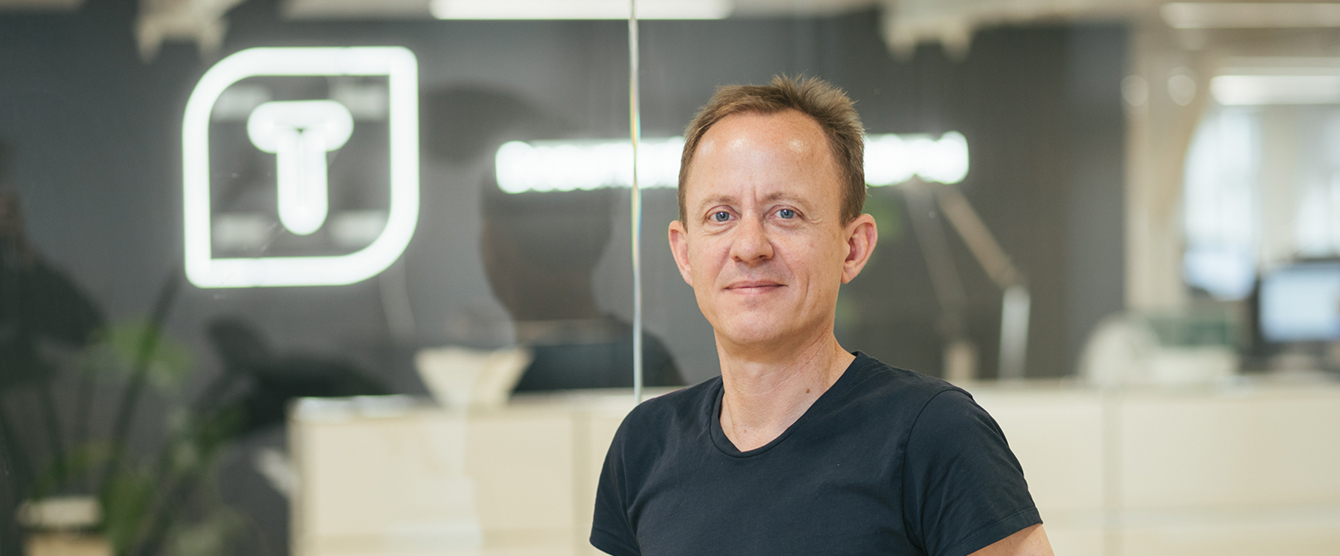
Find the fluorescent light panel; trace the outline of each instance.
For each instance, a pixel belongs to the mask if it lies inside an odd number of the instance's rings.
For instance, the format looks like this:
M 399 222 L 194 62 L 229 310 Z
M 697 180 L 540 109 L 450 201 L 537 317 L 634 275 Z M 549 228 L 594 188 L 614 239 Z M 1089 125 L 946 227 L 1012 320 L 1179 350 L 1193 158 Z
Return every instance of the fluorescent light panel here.
M 1340 4 L 1332 3 L 1171 3 L 1161 6 L 1161 15 L 1169 26 L 1179 29 L 1239 29 L 1262 28 L 1311 28 L 1340 27 Z
M 1210 87 L 1213 97 L 1219 104 L 1227 106 L 1300 104 L 1333 104 L 1340 103 L 1340 75 L 1219 75 L 1211 79 Z
M 585 190 L 615 187 L 631 187 L 633 176 L 631 143 L 627 140 L 579 140 L 575 141 L 512 141 L 501 146 L 495 155 L 495 169 L 499 188 L 508 193 Z M 906 135 L 884 134 L 866 136 L 865 169 L 867 181 L 871 186 L 888 186 L 906 182 L 915 176 L 929 182 L 958 183 L 966 176 L 969 164 L 968 147 L 965 137 L 957 132 L 949 132 L 936 139 L 924 134 Z M 684 141 L 682 137 L 643 140 L 639 143 L 638 174 L 640 188 L 672 188 L 677 186 L 680 162 Z
M 435 18 L 447 20 L 616 20 L 628 19 L 630 15 L 630 3 L 626 0 L 431 0 L 431 11 Z M 702 19 L 723 19 L 732 12 L 731 0 L 638 0 L 636 5 L 638 19 L 662 19 L 679 20 Z

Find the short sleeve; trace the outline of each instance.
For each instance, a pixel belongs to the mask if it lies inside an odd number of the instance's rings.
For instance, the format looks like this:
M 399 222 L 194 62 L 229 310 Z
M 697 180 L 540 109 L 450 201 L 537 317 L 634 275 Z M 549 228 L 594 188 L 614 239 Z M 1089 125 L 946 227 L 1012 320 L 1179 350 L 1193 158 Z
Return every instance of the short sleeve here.
M 995 421 L 964 392 L 954 389 L 939 392 L 925 405 L 910 431 L 905 456 L 903 482 L 904 519 L 910 536 L 928 556 L 962 556 L 970 554 L 1027 527 L 1042 523 L 1028 490 L 1021 466 L 1009 448 L 1004 435 Z
M 626 509 L 626 485 L 624 481 L 622 449 L 628 424 L 626 419 L 615 436 L 607 455 L 598 482 L 591 535 L 589 541 L 595 547 L 613 556 L 639 556 L 640 552 Z

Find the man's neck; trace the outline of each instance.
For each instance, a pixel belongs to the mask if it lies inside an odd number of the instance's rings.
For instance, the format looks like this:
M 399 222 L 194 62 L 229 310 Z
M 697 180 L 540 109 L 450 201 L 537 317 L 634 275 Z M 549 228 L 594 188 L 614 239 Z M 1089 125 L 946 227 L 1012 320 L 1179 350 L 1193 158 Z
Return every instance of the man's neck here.
M 792 349 L 759 351 L 743 354 L 725 347 L 718 340 L 718 351 L 721 364 L 724 390 L 720 421 L 723 431 L 738 450 L 747 451 L 760 447 L 775 439 L 799 419 L 820 396 L 834 384 L 855 358 L 843 349 L 829 330 L 806 341 L 796 343 Z

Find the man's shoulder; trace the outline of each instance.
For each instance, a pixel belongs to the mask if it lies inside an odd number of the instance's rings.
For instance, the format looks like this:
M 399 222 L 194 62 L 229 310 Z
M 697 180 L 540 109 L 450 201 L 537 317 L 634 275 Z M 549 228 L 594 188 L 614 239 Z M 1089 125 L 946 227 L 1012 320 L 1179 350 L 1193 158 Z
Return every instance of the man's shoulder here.
M 624 443 L 638 439 L 652 440 L 675 431 L 695 431 L 705 426 L 712 412 L 712 405 L 720 396 L 722 379 L 718 376 L 688 387 L 646 400 L 634 407 L 625 418 L 616 437 L 616 443 Z
M 979 405 L 970 393 L 944 380 L 907 370 L 885 365 L 876 361 L 865 373 L 866 384 L 859 387 L 861 403 L 875 409 L 863 413 L 887 418 L 889 425 L 905 433 L 907 441 L 917 444 L 919 452 L 925 452 L 930 444 L 938 449 L 954 449 L 991 444 L 986 441 L 973 441 L 974 435 L 1003 440 L 1003 432 L 987 411 Z
M 854 402 L 862 403 L 893 404 L 908 409 L 918 408 L 943 393 L 950 392 L 960 393 L 971 399 L 967 392 L 944 380 L 914 371 L 886 364 L 861 352 L 857 352 L 850 371 L 854 373 L 847 388 Z

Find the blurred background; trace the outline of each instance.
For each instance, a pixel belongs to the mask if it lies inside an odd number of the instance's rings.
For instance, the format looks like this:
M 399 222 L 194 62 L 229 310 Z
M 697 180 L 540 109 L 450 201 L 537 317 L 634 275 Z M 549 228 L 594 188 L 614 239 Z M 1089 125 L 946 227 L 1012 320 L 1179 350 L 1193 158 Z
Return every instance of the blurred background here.
M 1058 554 L 1340 554 L 1340 180 L 1340 4 L 1120 0 L 637 0 L 635 23 L 626 0 L 0 0 L 0 555 L 97 554 L 140 555 L 586 554 L 596 474 L 613 431 L 634 402 L 634 362 L 639 359 L 648 396 L 718 375 L 713 336 L 666 248 L 683 127 L 719 85 L 768 82 L 776 74 L 820 76 L 849 92 L 867 127 L 868 210 L 882 236 L 870 265 L 840 295 L 836 327 L 843 346 L 964 386 L 999 420 L 1024 467 Z M 639 133 L 636 192 L 630 127 Z

